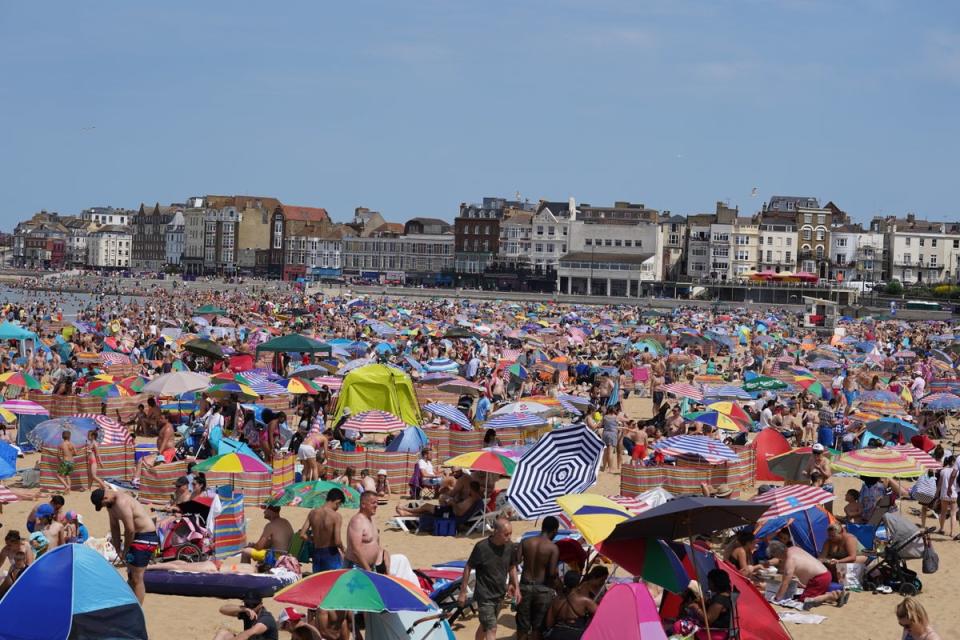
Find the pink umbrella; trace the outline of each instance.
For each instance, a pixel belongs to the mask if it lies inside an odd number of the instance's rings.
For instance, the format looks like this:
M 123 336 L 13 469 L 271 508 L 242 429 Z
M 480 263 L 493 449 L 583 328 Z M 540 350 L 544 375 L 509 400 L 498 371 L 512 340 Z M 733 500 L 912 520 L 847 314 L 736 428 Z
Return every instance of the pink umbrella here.
M 644 583 L 617 584 L 609 589 L 601 601 L 593 618 L 582 637 L 583 640 L 667 640 L 657 607 Z
M 343 424 L 343 428 L 348 429 L 353 429 L 366 433 L 387 433 L 401 431 L 408 426 L 399 418 L 387 412 L 378 410 L 371 410 L 360 413 L 350 418 Z
M 18 415 L 49 415 L 49 411 L 43 406 L 37 403 L 31 401 L 19 399 L 13 399 L 0 403 L 0 407 Z
M 942 465 L 934 458 L 927 453 L 918 448 L 911 445 L 898 445 L 889 447 L 904 454 L 918 462 L 922 468 L 936 470 L 940 469 Z

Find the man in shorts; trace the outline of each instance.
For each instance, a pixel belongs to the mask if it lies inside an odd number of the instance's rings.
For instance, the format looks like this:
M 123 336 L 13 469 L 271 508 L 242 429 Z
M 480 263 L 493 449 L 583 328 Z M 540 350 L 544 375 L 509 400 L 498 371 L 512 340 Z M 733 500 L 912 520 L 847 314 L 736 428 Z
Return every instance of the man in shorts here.
M 113 490 L 105 490 L 98 488 L 91 493 L 90 499 L 98 512 L 106 506 L 109 516 L 112 543 L 120 558 L 127 564 L 128 583 L 142 605 L 145 598 L 145 588 L 143 578 L 145 569 L 160 543 L 159 537 L 154 523 L 145 507 L 129 494 Z M 121 524 L 124 533 L 121 537 Z
M 523 540 L 520 548 L 524 569 L 520 581 L 520 592 L 522 596 L 517 608 L 516 624 L 518 640 L 539 640 L 542 636 L 546 615 L 556 594 L 553 587 L 560 585 L 558 575 L 559 547 L 553 542 L 559 529 L 559 520 L 553 516 L 547 516 L 543 521 L 540 534 Z
M 75 467 L 74 459 L 78 453 L 75 446 L 71 441 L 71 432 L 68 430 L 64 430 L 61 435 L 62 441 L 58 448 L 57 459 L 58 457 L 58 464 L 56 472 L 57 479 L 63 487 L 65 493 L 69 493 L 71 489 L 71 475 Z
M 778 570 L 782 575 L 781 587 L 774 598 L 775 602 L 783 599 L 794 576 L 805 588 L 796 599 L 803 603 L 803 609 L 808 610 L 816 605 L 831 603 L 841 608 L 849 601 L 850 593 L 846 591 L 829 591 L 832 576 L 826 566 L 816 558 L 804 550 L 796 546 L 786 547 L 781 541 L 775 540 L 768 545 L 767 552 L 770 558 L 779 560 Z
M 477 606 L 479 626 L 475 636 L 476 640 L 495 640 L 496 636 L 498 619 L 504 595 L 508 593 L 519 605 L 522 601 L 518 580 L 516 549 L 511 540 L 512 527 L 508 519 L 500 518 L 495 521 L 493 534 L 477 543 L 472 551 L 464 568 L 463 585 L 468 583 L 471 571 L 475 570 L 475 581 L 474 600 Z M 461 608 L 466 606 L 467 589 L 461 589 L 458 602 Z M 510 586 L 506 586 L 508 575 Z

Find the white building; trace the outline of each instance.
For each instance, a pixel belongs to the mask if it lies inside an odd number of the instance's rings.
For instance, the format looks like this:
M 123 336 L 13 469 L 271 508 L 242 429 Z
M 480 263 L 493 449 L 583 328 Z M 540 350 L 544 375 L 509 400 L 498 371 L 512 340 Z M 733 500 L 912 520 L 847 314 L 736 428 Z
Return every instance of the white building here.
M 568 253 L 569 237 L 569 225 L 577 216 L 575 200 L 571 197 L 567 203 L 541 202 L 531 221 L 532 229 L 530 259 L 533 267 L 539 267 L 541 271 L 556 270 L 561 257 Z
M 759 216 L 758 270 L 778 273 L 796 271 L 797 259 L 797 246 L 798 236 L 795 215 L 786 215 L 773 213 L 768 211 Z
M 687 218 L 678 215 L 672 216 L 666 211 L 660 219 L 660 239 L 657 246 L 661 254 L 657 258 L 657 262 L 662 265 L 662 271 L 659 279 L 664 282 L 677 281 L 686 275 L 685 262 L 685 251 L 687 240 Z
M 113 207 L 92 207 L 82 211 L 80 218 L 86 221 L 94 223 L 98 225 L 112 225 L 127 226 L 130 222 L 130 217 L 133 212 L 125 209 L 117 209 Z
M 658 222 L 612 221 L 595 222 L 572 220 L 569 225 L 569 252 L 560 259 L 558 270 L 558 286 L 561 293 L 580 295 L 595 295 L 638 298 L 646 294 L 641 283 L 657 281 L 663 268 L 657 264 L 657 256 L 663 254 L 658 248 L 660 234 Z
M 832 276 L 836 280 L 851 281 L 880 282 L 882 277 L 884 237 L 879 231 L 864 230 L 862 226 L 853 224 L 834 227 L 831 231 L 830 257 Z
M 184 214 L 178 210 L 171 221 L 167 226 L 165 240 L 166 265 L 179 266 L 181 263 L 185 247 L 185 225 Z
M 496 263 L 499 268 L 515 270 L 529 268 L 532 263 L 532 237 L 533 231 L 532 222 L 534 214 L 526 210 L 509 208 L 504 211 L 504 216 L 500 223 L 499 229 L 500 233 Z
M 883 233 L 885 237 L 886 267 L 884 271 L 885 279 L 896 279 L 906 284 L 946 282 L 956 282 L 960 276 L 960 222 L 934 222 L 918 219 L 911 213 L 904 218 L 875 219 L 871 224 L 871 231 Z
M 88 255 L 87 262 L 91 268 L 101 268 L 114 269 L 130 267 L 132 244 L 132 231 L 130 227 L 115 225 L 103 225 L 88 235 L 87 244 Z
M 687 275 L 696 279 L 709 277 L 711 264 L 710 255 L 711 225 L 715 219 L 715 214 L 696 214 L 687 217 L 688 234 L 687 241 Z

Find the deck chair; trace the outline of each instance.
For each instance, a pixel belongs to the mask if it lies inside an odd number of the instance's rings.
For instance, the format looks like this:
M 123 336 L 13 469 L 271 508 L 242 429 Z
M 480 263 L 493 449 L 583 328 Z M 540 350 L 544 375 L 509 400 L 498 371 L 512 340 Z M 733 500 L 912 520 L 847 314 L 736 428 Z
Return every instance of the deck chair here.
M 884 515 L 890 511 L 893 501 L 890 495 L 888 494 L 878 500 L 872 515 L 866 524 L 876 527 L 882 523 Z
M 488 530 L 492 531 L 495 521 L 501 517 L 510 517 L 513 511 L 508 502 L 508 497 L 506 492 L 502 492 L 497 496 L 495 509 L 482 509 L 468 520 L 469 527 L 466 531 L 464 535 L 469 536 L 478 531 L 483 536 Z
M 738 600 L 740 595 L 740 591 L 734 587 L 731 591 L 731 599 L 730 626 L 728 633 L 727 640 L 740 640 L 741 636 L 740 631 L 740 620 L 738 612 Z
M 430 485 L 424 485 L 420 469 L 419 464 L 414 464 L 412 474 L 409 483 L 411 494 L 411 499 L 436 499 L 438 495 L 438 487 Z

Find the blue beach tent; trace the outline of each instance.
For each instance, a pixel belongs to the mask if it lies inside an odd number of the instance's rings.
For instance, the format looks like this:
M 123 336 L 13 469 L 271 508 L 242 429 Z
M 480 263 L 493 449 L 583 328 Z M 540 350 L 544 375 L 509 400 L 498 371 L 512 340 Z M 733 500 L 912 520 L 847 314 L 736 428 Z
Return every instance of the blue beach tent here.
M 4 640 L 148 640 L 144 614 L 133 592 L 112 566 L 94 550 L 77 544 L 66 544 L 44 554 L 24 572 L 0 602 L 0 637 Z

